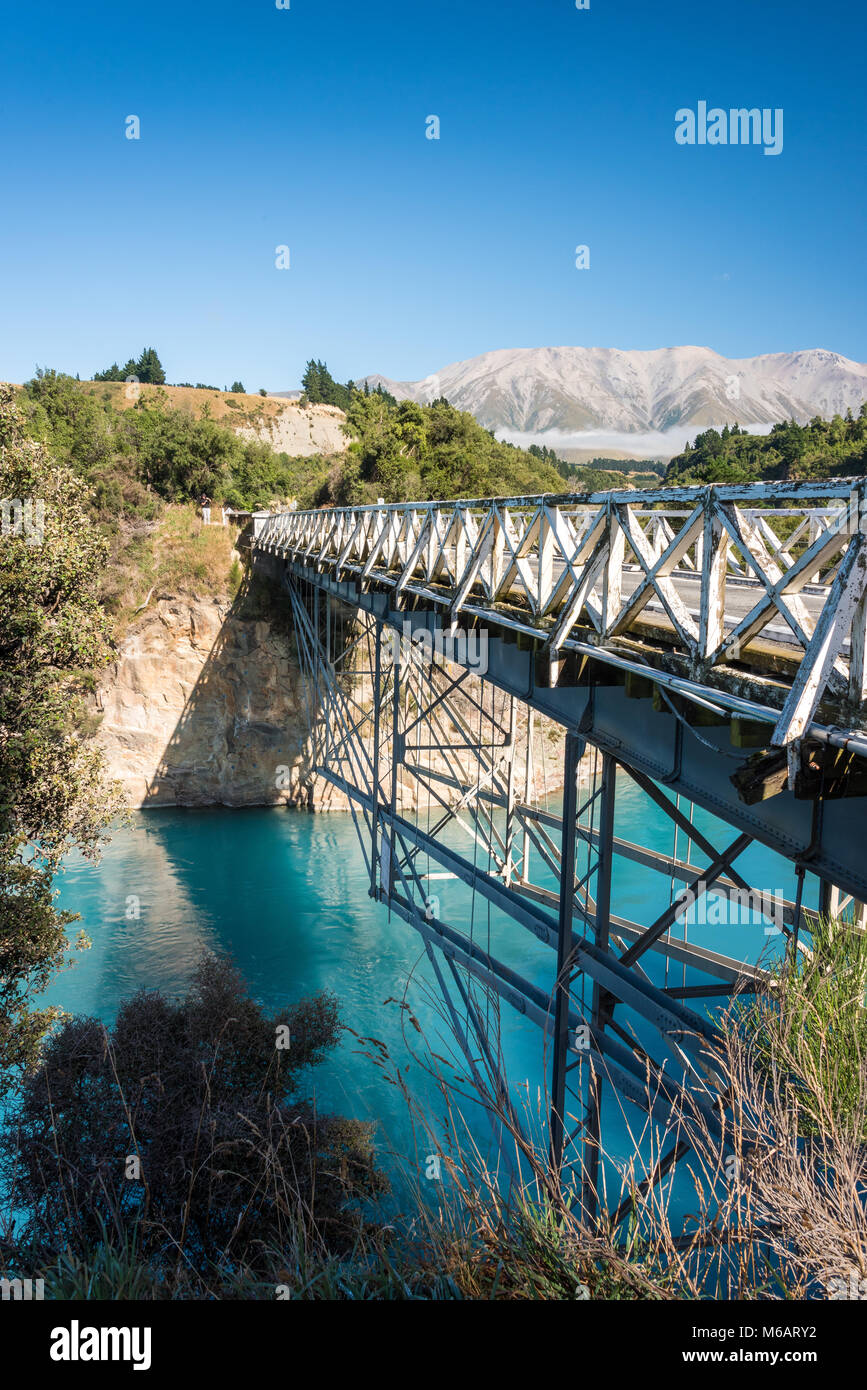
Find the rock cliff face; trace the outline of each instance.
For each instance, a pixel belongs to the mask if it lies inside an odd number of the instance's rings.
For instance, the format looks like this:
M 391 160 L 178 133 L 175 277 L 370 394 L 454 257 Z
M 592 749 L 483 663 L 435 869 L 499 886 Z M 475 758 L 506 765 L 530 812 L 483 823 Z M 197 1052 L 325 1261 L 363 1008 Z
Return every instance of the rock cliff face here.
M 148 610 L 121 645 L 117 659 L 101 683 L 96 702 L 102 717 L 96 739 L 105 752 L 109 774 L 122 783 L 129 805 L 238 806 L 285 803 L 313 805 L 318 791 L 307 786 L 308 754 L 301 676 L 287 635 L 268 621 L 238 619 L 226 601 L 163 597 Z M 319 787 L 320 801 L 327 800 L 328 787 Z
M 347 798 L 324 779 L 312 777 L 304 683 L 285 615 L 248 618 L 227 600 L 163 597 L 150 606 L 120 645 L 118 656 L 101 681 L 95 700 L 100 722 L 95 738 L 105 754 L 108 775 L 122 784 L 128 806 L 233 806 L 285 804 L 316 810 L 347 810 Z M 540 719 L 534 733 L 533 784 L 536 798 L 559 791 L 563 730 Z M 427 794 L 408 767 L 398 770 L 397 808 L 410 812 Z M 367 678 L 360 676 L 353 698 L 366 708 L 372 695 Z M 456 767 L 442 754 L 432 754 L 437 772 L 454 775 Z M 525 765 L 526 728 L 518 731 L 518 766 Z M 452 725 L 443 732 L 459 749 L 466 735 Z M 463 711 L 469 726 L 479 716 L 476 706 Z M 473 781 L 477 773 L 472 763 L 461 774 Z M 490 689 L 481 698 L 487 703 L 494 697 Z
M 350 440 L 342 428 L 346 418 L 344 412 L 334 407 L 323 405 L 311 405 L 304 409 L 294 403 L 284 405 L 277 417 L 265 417 L 256 427 L 246 426 L 236 427 L 236 432 L 244 438 L 264 440 L 276 450 L 285 452 L 293 456 L 309 456 L 319 453 L 342 453 L 347 447 Z

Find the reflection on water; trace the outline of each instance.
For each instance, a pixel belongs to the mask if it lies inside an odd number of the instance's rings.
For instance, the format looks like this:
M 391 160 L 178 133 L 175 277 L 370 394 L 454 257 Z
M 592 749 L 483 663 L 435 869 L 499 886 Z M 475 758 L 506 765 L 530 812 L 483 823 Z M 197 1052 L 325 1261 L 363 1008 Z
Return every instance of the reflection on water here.
M 349 815 L 311 816 L 275 807 L 239 811 L 162 809 L 144 812 L 116 833 L 99 866 L 72 861 L 58 880 L 61 906 L 78 912 L 94 946 L 53 984 L 46 997 L 69 1011 L 112 1018 L 122 998 L 143 987 L 182 992 L 202 947 L 230 951 L 256 997 L 270 1007 L 328 988 L 338 996 L 344 1021 L 358 1033 L 384 1042 L 414 1091 L 439 1116 L 444 1106 L 437 1089 L 406 1047 L 398 1004 L 411 977 L 408 997 L 428 1045 L 441 1055 L 455 1055 L 434 999 L 433 977 L 420 939 L 407 924 L 370 899 L 365 865 Z M 380 1137 L 407 1165 L 416 1166 L 412 1129 L 400 1093 L 363 1054 L 363 1045 L 347 1033 L 337 1051 L 309 1079 L 319 1106 L 378 1121 Z M 448 880 L 435 883 L 443 918 L 472 933 L 479 942 L 550 993 L 554 958 L 528 931 L 472 899 L 463 885 Z M 543 1083 L 543 1046 L 540 1031 L 503 1005 L 502 1044 L 511 1086 L 535 1111 Z M 618 859 L 614 910 L 646 925 L 668 903 L 670 884 L 663 876 Z M 644 801 L 627 782 L 618 798 L 617 835 L 672 854 L 672 823 Z M 691 925 L 688 939 L 752 961 L 769 945 L 761 925 Z M 789 866 L 754 845 L 738 865 L 754 881 L 794 894 Z M 608 1105 L 605 1144 L 615 1159 L 628 1159 L 635 1145 L 630 1131 L 640 1118 L 613 1097 Z M 689 973 L 654 956 L 645 966 L 656 983 L 690 981 Z M 491 1131 L 478 1111 L 470 1123 L 485 1148 Z M 696 820 L 712 836 L 715 822 L 708 816 Z M 623 1020 L 641 1036 L 639 1019 Z M 677 852 L 686 858 L 683 838 Z

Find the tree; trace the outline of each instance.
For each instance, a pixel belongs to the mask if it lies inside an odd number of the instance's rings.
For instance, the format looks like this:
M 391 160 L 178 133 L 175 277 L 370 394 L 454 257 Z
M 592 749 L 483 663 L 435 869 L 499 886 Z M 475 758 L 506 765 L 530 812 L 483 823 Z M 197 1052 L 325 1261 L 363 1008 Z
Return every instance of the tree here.
M 143 393 L 132 409 L 118 408 L 90 386 L 40 367 L 19 398 L 31 434 L 47 445 L 56 461 L 75 470 L 88 513 L 104 528 L 118 551 L 128 542 L 118 529 L 124 520 L 151 521 L 160 513 L 162 502 L 185 502 L 204 493 L 229 500 L 240 510 L 294 497 L 321 486 L 329 465 L 319 456 L 292 459 L 257 439 L 247 439 L 212 418 L 207 399 L 196 414 L 186 407 L 173 407 L 163 391 Z
M 87 673 L 107 660 L 111 645 L 109 625 L 98 598 L 99 578 L 109 550 L 89 518 L 80 478 L 69 468 L 55 463 L 45 446 L 28 439 L 11 387 L 0 386 L 0 497 L 20 500 L 19 524 L 0 536 L 0 805 L 0 1081 L 8 1082 L 10 1069 L 33 1064 L 55 1013 L 33 1004 L 61 964 L 68 944 L 65 929 L 76 917 L 55 910 L 51 876 L 72 848 L 95 858 L 119 805 L 117 795 L 104 786 L 101 755 L 76 737 L 75 719 L 81 712 Z
M 243 453 L 243 443 L 234 432 L 222 427 L 207 416 L 197 419 L 187 413 L 172 409 L 162 398 L 140 399 L 126 417 L 126 429 L 144 481 L 168 501 L 182 501 L 202 495 L 217 496 L 224 490 L 227 476 Z
M 166 379 L 164 370 L 155 349 L 151 347 L 144 349 L 136 365 L 136 370 L 133 374 L 138 376 L 139 380 L 143 383 L 158 385 L 165 384 Z
M 100 372 L 95 372 L 92 379 L 96 382 L 117 381 L 125 379 L 117 363 L 115 361 L 110 367 Z
M 236 380 L 232 385 L 230 389 L 231 393 L 236 393 L 245 394 L 245 389 L 243 385 L 240 381 Z
M 321 403 L 336 406 L 345 411 L 349 409 L 354 396 L 358 394 L 354 385 L 351 381 L 342 386 L 335 381 L 324 362 L 309 359 L 302 380 L 304 395 L 308 403 Z
M 786 479 L 805 479 L 863 475 L 867 469 L 864 415 L 849 419 L 836 415 L 829 422 L 815 415 L 808 425 L 799 425 L 795 420 L 777 421 L 767 435 L 755 436 L 737 426 L 720 433 L 712 429 L 697 435 L 692 449 L 688 446 L 670 462 L 666 475 L 667 482 L 688 483 L 744 482 Z
M 365 380 L 363 393 L 366 397 L 372 394 L 378 395 L 390 405 L 397 406 L 397 398 L 383 388 L 382 384 L 377 384 L 372 393 L 369 382 Z M 448 404 L 442 396 L 440 400 Z
M 25 384 L 26 399 L 30 404 L 30 430 L 49 446 L 57 462 L 68 463 L 74 460 L 84 471 L 104 463 L 112 456 L 112 447 L 110 423 L 106 412 L 94 396 L 89 394 L 71 377 L 46 368 L 37 367 L 35 377 Z
M 144 384 L 164 385 L 166 381 L 165 372 L 155 349 L 151 347 L 143 349 L 138 361 L 130 358 L 123 367 L 119 367 L 115 361 L 110 368 L 94 374 L 93 381 L 124 381 L 133 376 Z
M 340 502 L 363 500 L 365 487 L 370 501 L 380 494 L 388 501 L 429 498 L 470 497 L 518 492 L 562 491 L 561 478 L 547 459 L 541 459 L 496 439 L 470 415 L 453 409 L 444 399 L 425 407 L 411 401 L 396 402 L 384 392 L 355 390 L 347 414 L 346 431 L 356 437 L 356 447 L 351 446 L 344 459 L 344 477 L 335 476 L 331 484 L 332 498 Z

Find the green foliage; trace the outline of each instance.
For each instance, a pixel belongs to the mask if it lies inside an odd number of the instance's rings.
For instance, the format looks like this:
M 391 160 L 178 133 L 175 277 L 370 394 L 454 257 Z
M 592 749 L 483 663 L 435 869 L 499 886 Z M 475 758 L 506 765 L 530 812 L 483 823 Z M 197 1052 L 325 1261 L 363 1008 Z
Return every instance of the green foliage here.
M 119 1233 L 98 1217 L 99 1234 L 93 1244 L 81 1251 L 70 1245 L 59 1254 L 53 1266 L 46 1271 L 46 1287 L 49 1299 L 61 1301 L 133 1301 L 152 1300 L 159 1297 L 160 1281 L 149 1264 L 141 1260 L 136 1230 Z M 31 1267 L 24 1258 L 21 1267 Z
M 310 478 L 320 487 L 327 467 L 321 459 L 297 461 L 259 441 L 246 439 L 211 419 L 206 404 L 200 417 L 171 406 L 164 391 L 144 394 L 130 410 L 118 411 L 109 400 L 101 402 L 73 378 L 39 367 L 33 380 L 25 383 L 23 404 L 28 416 L 30 432 L 43 442 L 88 485 L 90 512 L 111 530 L 124 518 L 154 520 L 161 501 L 181 502 L 197 498 L 203 493 L 243 510 L 267 507 L 271 502 L 296 496 Z
M 347 413 L 347 431 L 356 437 L 320 498 L 347 505 L 384 497 L 387 502 L 554 491 L 562 490 L 562 480 L 549 461 L 498 440 L 469 414 L 457 411 L 442 398 L 425 407 L 411 401 L 391 402 L 385 393 L 356 391 Z
M 40 368 L 24 390 L 32 431 L 88 482 L 92 507 L 107 527 L 117 522 L 117 515 L 151 519 L 160 501 L 184 502 L 205 493 L 240 510 L 266 508 L 273 502 L 296 497 L 304 506 L 320 502 L 358 503 L 384 496 L 388 501 L 562 491 L 563 483 L 550 450 L 525 451 L 496 439 L 469 414 L 457 411 L 442 398 L 425 407 L 410 401 L 398 402 L 381 390 L 352 391 L 346 427 L 353 440 L 344 456 L 330 460 L 321 456 L 293 458 L 259 441 L 246 439 L 210 418 L 206 403 L 199 418 L 170 405 L 164 392 L 147 393 L 128 411 L 115 410 L 110 401 L 100 401 L 70 377 Z
M 351 381 L 343 385 L 335 382 L 324 362 L 311 359 L 307 363 L 302 382 L 305 400 L 310 403 L 321 403 L 335 406 L 347 411 L 357 390 Z
M 232 462 L 242 453 L 241 442 L 232 432 L 206 417 L 198 420 L 182 411 L 173 409 L 159 397 L 142 397 L 122 420 L 141 479 L 164 499 L 179 502 L 205 493 L 215 498 L 219 495 Z
M 371 391 L 369 384 L 365 380 L 363 394 L 367 396 L 373 395 L 378 396 L 384 400 L 390 405 L 395 406 L 398 404 L 397 399 L 380 384 L 379 384 Z M 445 397 L 439 398 L 445 404 Z
M 144 990 L 123 1003 L 111 1030 L 94 1018 L 69 1018 L 51 1039 L 39 1069 L 25 1080 L 0 1139 L 0 1174 L 15 1190 L 24 1216 L 18 1240 L 48 1258 L 78 1252 L 65 1271 L 67 1279 L 81 1280 L 107 1230 L 113 1228 L 153 1271 L 167 1277 L 180 1266 L 196 1272 L 207 1283 L 211 1272 L 225 1277 L 241 1268 L 267 1277 L 288 1233 L 300 1221 L 311 1240 L 330 1252 L 351 1251 L 364 1225 L 357 1203 L 387 1186 L 372 1162 L 371 1125 L 317 1112 L 300 1092 L 303 1077 L 333 1049 L 341 1033 L 336 999 L 323 992 L 269 1015 L 251 998 L 238 971 L 226 959 L 204 955 L 186 997 L 176 1000 Z M 138 1157 L 140 1173 L 129 1172 L 128 1156 Z
M 80 714 L 87 673 L 107 659 L 111 645 L 109 624 L 99 602 L 99 581 L 109 550 L 89 517 L 80 478 L 25 435 L 25 422 L 9 386 L 0 386 L 0 497 L 25 499 L 44 508 L 44 522 L 36 544 L 35 533 L 0 536 L 0 814 L 0 1079 L 7 1079 L 10 1069 L 32 1063 L 52 1012 L 32 1009 L 32 1002 L 61 964 L 66 946 L 65 927 L 76 918 L 55 911 L 51 875 L 71 848 L 95 857 L 118 803 L 102 784 L 100 754 L 75 738 L 75 718 Z M 72 433 L 88 449 L 93 440 L 85 417 L 71 422 Z
M 710 429 L 698 435 L 695 442 L 669 463 L 665 482 L 683 484 L 729 483 L 737 484 L 755 481 L 809 480 L 862 475 L 867 471 L 867 405 L 865 401 L 856 419 L 849 411 L 845 418 L 835 414 L 830 421 L 815 417 L 804 427 L 792 421 L 775 424 L 768 435 L 752 435 L 737 426 L 725 426 L 721 432 Z
M 335 381 L 324 362 L 311 359 L 307 362 L 302 381 L 303 392 L 302 400 L 305 405 L 318 403 L 336 406 L 347 412 L 357 395 L 378 396 L 390 405 L 397 405 L 396 398 L 379 385 L 371 392 L 369 385 L 366 381 L 362 392 L 351 380 L 343 385 Z
M 556 469 L 564 478 L 568 478 L 573 470 L 573 466 L 559 456 L 556 451 L 546 446 L 531 444 L 526 451 L 534 457 Z
M 155 349 L 151 347 L 143 350 L 138 360 L 129 359 L 124 367 L 119 367 L 116 362 L 102 372 L 94 374 L 93 381 L 124 381 L 130 377 L 135 377 L 141 384 L 164 385 L 166 380 L 164 370 Z
M 231 384 L 230 391 L 233 393 L 245 394 L 245 389 L 243 385 L 240 381 L 237 380 Z

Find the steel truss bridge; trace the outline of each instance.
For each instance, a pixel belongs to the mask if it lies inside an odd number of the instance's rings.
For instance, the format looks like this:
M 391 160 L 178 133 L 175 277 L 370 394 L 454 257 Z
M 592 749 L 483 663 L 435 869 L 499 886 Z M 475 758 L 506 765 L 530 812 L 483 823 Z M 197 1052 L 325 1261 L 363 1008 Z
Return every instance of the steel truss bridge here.
M 539 1026 L 549 1080 L 548 1140 L 554 1169 L 579 1184 L 587 1212 L 597 1211 L 603 1106 L 632 1107 L 670 1132 L 647 1182 L 659 1182 L 692 1144 L 686 1107 L 715 1135 L 725 1136 L 719 1083 L 707 1059 L 717 1035 L 712 1008 L 738 991 L 762 991 L 768 978 L 761 958 L 712 949 L 691 929 L 681 893 L 737 908 L 749 901 L 788 951 L 806 950 L 816 911 L 835 912 L 863 928 L 867 898 L 864 803 L 867 792 L 867 642 L 867 538 L 862 531 L 865 482 L 724 486 L 294 511 L 257 517 L 252 545 L 255 572 L 286 586 L 306 685 L 316 773 L 348 797 L 366 859 L 371 895 L 416 929 L 471 1071 L 507 1110 L 511 1104 L 496 1022 L 504 1004 Z M 458 883 L 489 914 L 486 933 L 440 906 L 439 880 Z M 669 845 L 627 841 L 615 833 L 615 806 L 628 795 L 632 825 L 665 822 Z M 624 864 L 652 874 L 667 902 L 650 910 L 625 889 Z M 544 964 L 525 973 L 512 934 L 490 930 L 491 914 L 528 932 Z M 752 846 L 783 867 L 790 892 L 749 877 Z M 546 785 L 559 787 L 553 808 L 538 786 L 541 761 Z

